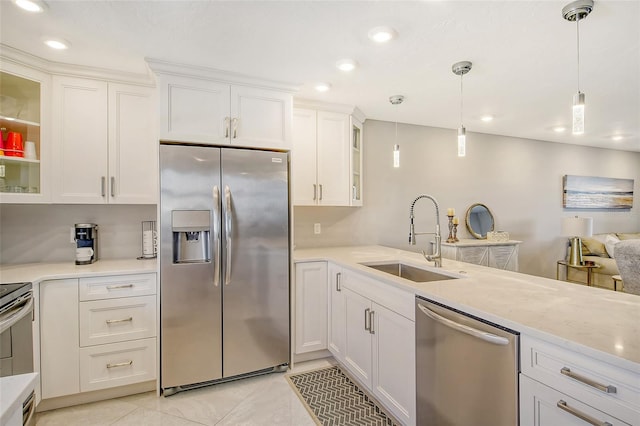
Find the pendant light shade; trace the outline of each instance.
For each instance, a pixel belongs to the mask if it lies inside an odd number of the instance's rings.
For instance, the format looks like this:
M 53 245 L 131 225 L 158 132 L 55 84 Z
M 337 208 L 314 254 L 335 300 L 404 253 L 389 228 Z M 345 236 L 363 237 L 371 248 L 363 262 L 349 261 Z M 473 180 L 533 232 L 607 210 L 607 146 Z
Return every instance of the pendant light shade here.
M 458 157 L 464 157 L 466 154 L 466 130 L 464 126 L 461 126 L 458 130 Z
M 397 143 L 397 119 L 395 125 L 395 142 L 393 146 L 393 168 L 400 168 L 400 149 Z M 397 105 L 401 104 L 404 100 L 404 95 L 394 95 L 389 98 L 389 102 L 393 105 Z
M 593 0 L 577 0 L 565 6 L 562 10 L 563 18 L 571 22 L 576 22 L 577 40 L 577 93 L 573 96 L 572 117 L 572 133 L 575 135 L 580 135 L 584 133 L 585 127 L 585 94 L 580 91 L 580 45 L 579 22 L 590 14 L 593 9 L 594 4 Z
M 460 126 L 458 129 L 457 147 L 458 157 L 466 157 L 466 130 L 463 124 L 463 85 L 462 83 L 463 79 L 463 75 L 469 72 L 472 67 L 472 63 L 468 61 L 462 61 L 456 63 L 452 65 L 452 72 L 457 75 L 461 76 L 460 83 Z

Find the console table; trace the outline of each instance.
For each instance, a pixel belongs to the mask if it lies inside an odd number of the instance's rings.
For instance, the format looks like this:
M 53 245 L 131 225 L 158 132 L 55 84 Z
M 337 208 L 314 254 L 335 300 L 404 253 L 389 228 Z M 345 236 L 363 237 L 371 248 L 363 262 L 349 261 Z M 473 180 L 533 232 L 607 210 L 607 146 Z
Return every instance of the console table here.
M 521 241 L 512 240 L 501 242 L 490 242 L 486 240 L 472 239 L 462 239 L 458 242 L 454 243 L 441 242 L 442 256 L 444 258 L 511 271 L 518 271 L 518 248 Z

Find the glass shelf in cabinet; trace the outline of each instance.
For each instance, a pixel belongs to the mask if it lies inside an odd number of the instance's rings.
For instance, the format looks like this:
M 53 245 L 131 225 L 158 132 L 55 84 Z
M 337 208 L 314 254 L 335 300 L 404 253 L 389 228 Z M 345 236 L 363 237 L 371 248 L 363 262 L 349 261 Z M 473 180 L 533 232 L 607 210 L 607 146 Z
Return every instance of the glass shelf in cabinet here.
M 30 121 L 17 118 L 11 117 L 4 115 L 0 115 L 0 120 L 5 120 L 13 123 L 29 125 L 37 127 L 40 127 L 40 123 Z

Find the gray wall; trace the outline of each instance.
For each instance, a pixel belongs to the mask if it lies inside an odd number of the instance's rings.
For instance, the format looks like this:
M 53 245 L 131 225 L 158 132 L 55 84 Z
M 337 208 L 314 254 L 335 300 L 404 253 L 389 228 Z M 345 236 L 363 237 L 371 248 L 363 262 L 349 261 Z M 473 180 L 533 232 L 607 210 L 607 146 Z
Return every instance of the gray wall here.
M 156 205 L 137 206 L 131 205 L 0 205 L 0 264 L 8 264 L 42 262 L 75 262 L 75 245 L 70 242 L 70 228 L 76 223 L 95 223 L 99 225 L 99 259 L 119 259 L 134 258 L 141 255 L 141 221 L 156 220 Z
M 493 212 L 496 222 L 496 230 L 508 231 L 512 239 L 524 241 L 520 247 L 520 272 L 555 278 L 555 261 L 564 257 L 566 239 L 560 236 L 561 217 L 576 215 L 593 217 L 594 233 L 640 231 L 640 153 L 611 150 L 475 133 L 467 133 L 467 157 L 457 158 L 455 130 L 398 124 L 398 141 L 401 151 L 401 168 L 392 168 L 392 149 L 395 137 L 395 123 L 367 119 L 364 131 L 364 164 L 365 182 L 363 207 L 295 207 L 295 243 L 297 248 L 362 244 L 378 244 L 415 251 L 426 248 L 429 236 L 419 236 L 415 247 L 407 245 L 409 206 L 418 194 L 431 194 L 440 204 L 440 222 L 445 239 L 448 232 L 446 209 L 453 206 L 461 223 L 458 229 L 458 238 L 470 238 L 464 224 L 464 214 L 470 205 L 477 202 L 485 203 Z M 635 179 L 634 209 L 621 211 L 605 210 L 567 210 L 562 208 L 562 178 L 564 174 Z M 434 230 L 434 209 L 428 200 L 421 200 L 416 206 L 416 231 Z M 313 223 L 322 223 L 322 235 L 313 235 Z

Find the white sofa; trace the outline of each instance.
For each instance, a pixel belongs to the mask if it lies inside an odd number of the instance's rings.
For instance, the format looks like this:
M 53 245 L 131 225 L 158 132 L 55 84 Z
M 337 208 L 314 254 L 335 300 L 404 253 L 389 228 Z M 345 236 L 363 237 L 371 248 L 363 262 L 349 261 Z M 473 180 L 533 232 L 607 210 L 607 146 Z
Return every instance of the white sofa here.
M 613 240 L 614 237 L 620 240 L 640 239 L 640 232 L 635 233 L 617 233 L 595 234 L 591 237 L 582 239 L 583 261 L 593 261 L 601 267 L 593 270 L 592 285 L 614 290 L 612 276 L 619 275 L 619 271 L 615 261 L 615 251 L 610 248 L 615 244 L 609 244 L 609 250 L 606 248 L 607 236 L 611 236 L 609 240 Z M 568 276 L 569 280 L 582 282 L 586 283 L 586 272 L 572 268 L 568 268 Z M 613 252 L 614 257 L 612 257 L 609 251 Z

